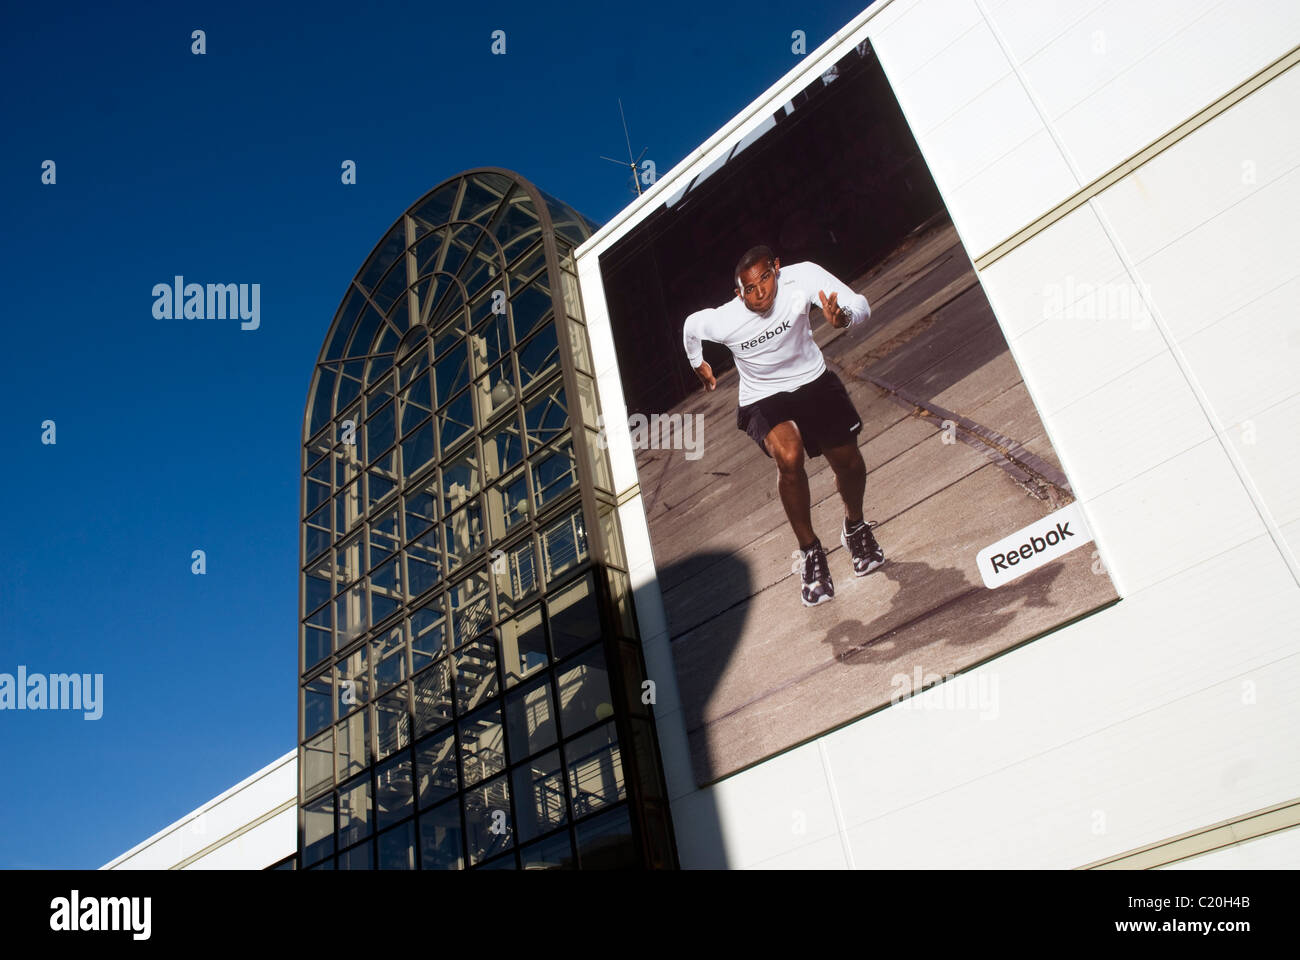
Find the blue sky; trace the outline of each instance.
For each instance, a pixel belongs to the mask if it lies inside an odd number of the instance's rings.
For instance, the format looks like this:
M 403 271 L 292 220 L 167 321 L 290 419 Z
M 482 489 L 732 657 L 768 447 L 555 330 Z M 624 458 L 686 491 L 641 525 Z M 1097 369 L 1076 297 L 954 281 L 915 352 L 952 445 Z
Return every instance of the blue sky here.
M 632 200 L 626 172 L 598 157 L 626 154 L 616 98 L 622 96 L 634 146 L 665 172 L 795 64 L 790 33 L 803 29 L 811 52 L 866 4 L 833 1 L 807 5 L 766 3 L 538 4 L 321 3 L 308 14 L 262 3 L 23 6 L 6 11 L 0 37 L 4 143 L 0 158 L 0 254 L 6 290 L 2 319 L 8 354 L 0 384 L 7 465 L 0 480 L 0 672 L 103 674 L 103 718 L 59 711 L 0 711 L 0 867 L 97 867 L 288 751 L 295 743 L 298 486 L 301 420 L 312 366 L 347 283 L 394 219 L 421 194 L 461 170 L 485 164 L 513 169 L 600 223 Z M 261 328 L 243 332 L 235 320 L 155 320 L 151 288 L 178 274 L 194 282 L 260 283 Z M 357 162 L 357 185 L 340 184 L 342 161 Z M 506 30 L 507 54 L 489 52 L 494 29 Z M 206 54 L 190 53 L 192 30 L 206 30 Z M 190 573 L 194 549 L 206 551 L 207 574 Z M 45 160 L 56 162 L 56 184 L 40 183 Z M 56 444 L 40 442 L 45 420 L 55 421 Z

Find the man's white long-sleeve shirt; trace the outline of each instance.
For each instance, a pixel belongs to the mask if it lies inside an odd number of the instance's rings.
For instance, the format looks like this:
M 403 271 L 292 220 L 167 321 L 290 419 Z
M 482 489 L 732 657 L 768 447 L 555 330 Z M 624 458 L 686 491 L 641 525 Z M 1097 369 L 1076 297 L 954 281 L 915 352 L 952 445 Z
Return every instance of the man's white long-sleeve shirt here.
M 687 316 L 683 330 L 683 343 L 691 367 L 698 368 L 703 361 L 702 339 L 725 344 L 732 352 L 739 375 L 739 405 L 745 406 L 774 393 L 794 390 L 818 378 L 826 369 L 824 358 L 811 333 L 809 313 L 812 306 L 820 307 L 819 292 L 838 293 L 837 304 L 852 314 L 851 326 L 870 318 L 869 302 L 816 263 L 806 262 L 780 267 L 775 299 L 767 314 L 754 313 L 737 297 L 720 307 L 701 310 Z

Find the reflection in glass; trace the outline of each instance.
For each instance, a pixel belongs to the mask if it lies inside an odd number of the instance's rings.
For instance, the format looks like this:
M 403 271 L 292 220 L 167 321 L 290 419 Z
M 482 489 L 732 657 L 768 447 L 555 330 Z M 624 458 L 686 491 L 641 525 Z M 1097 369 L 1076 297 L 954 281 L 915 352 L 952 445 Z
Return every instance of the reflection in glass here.
M 469 712 L 497 694 L 499 689 L 496 667 L 495 645 L 489 635 L 469 642 L 460 647 L 454 655 L 457 701 L 457 711 L 462 714 Z
M 381 759 L 410 744 L 412 727 L 406 686 L 402 685 L 376 702 L 377 759 Z
M 450 662 L 445 658 L 415 675 L 413 682 L 415 725 L 415 736 L 418 737 L 437 728 L 450 721 L 452 717 L 452 692 Z
M 506 762 L 500 706 L 494 706 L 485 709 L 461 721 L 459 728 L 459 738 L 463 781 L 466 786 L 474 784 L 505 769 Z
M 564 572 L 586 560 L 588 554 L 586 536 L 580 506 L 542 529 L 541 534 L 544 573 L 549 583 Z
M 555 655 L 561 660 L 600 638 L 602 633 L 592 578 L 588 575 L 553 595 L 547 602 Z
M 378 854 L 378 870 L 415 870 L 414 822 L 410 821 L 379 835 L 377 840 Z
M 371 828 L 370 805 L 370 781 L 368 776 L 363 776 L 339 788 L 339 813 L 338 846 L 344 847 L 356 842 L 369 834 Z
M 517 760 L 554 745 L 557 737 L 554 705 L 549 680 L 545 675 L 507 692 L 506 701 L 507 730 L 512 760 Z
M 597 644 L 586 653 L 562 668 L 557 675 L 558 696 L 561 704 L 560 716 L 562 732 L 567 736 L 596 722 L 612 717 L 613 712 L 604 654 L 601 645 Z
M 513 827 L 511 822 L 508 777 L 500 776 L 495 780 L 466 792 L 463 801 L 466 829 L 466 836 L 470 865 L 477 864 L 510 848 L 514 844 Z
M 521 463 L 523 458 L 522 441 L 517 419 L 512 416 L 483 437 L 483 462 L 486 479 L 492 480 Z
M 420 809 L 453 795 L 458 789 L 459 783 L 454 731 L 448 730 L 423 741 L 416 746 L 417 799 Z
M 500 627 L 503 664 L 507 688 L 547 665 L 548 659 L 545 633 L 540 607 L 534 607 L 512 620 L 504 621 Z
M 566 869 L 576 869 L 576 860 L 573 855 L 568 833 L 564 832 L 520 849 L 520 858 L 523 870 Z
M 308 864 L 321 857 L 332 853 L 334 849 L 335 820 L 334 815 L 334 795 L 329 793 L 319 799 L 304 805 L 304 841 L 303 862 Z
M 517 815 L 516 824 L 519 842 L 526 842 L 567 822 L 567 809 L 564 780 L 558 751 L 552 750 L 514 769 L 512 779 Z
M 625 794 L 620 751 L 614 726 L 611 722 L 564 744 L 574 817 L 578 818 L 622 799 Z
M 464 868 L 464 860 L 462 852 L 462 831 L 459 804 L 455 799 L 431 810 L 420 818 L 421 856 L 422 866 L 424 870 L 443 869 L 459 870 Z
M 376 768 L 375 810 L 376 829 L 383 829 L 411 814 L 413 805 L 413 783 L 410 759 L 404 754 Z

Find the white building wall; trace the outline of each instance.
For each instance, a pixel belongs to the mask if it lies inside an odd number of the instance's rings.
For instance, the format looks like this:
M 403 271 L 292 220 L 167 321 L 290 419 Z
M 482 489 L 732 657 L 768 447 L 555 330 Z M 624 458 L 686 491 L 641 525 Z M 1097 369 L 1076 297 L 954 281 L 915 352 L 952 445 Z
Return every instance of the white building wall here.
M 297 852 L 297 753 L 293 750 L 105 865 L 103 869 L 263 869 Z
M 979 272 L 981 279 L 1123 601 L 949 682 L 973 685 L 997 675 L 998 719 L 968 711 L 886 709 L 701 790 L 695 788 L 640 496 L 631 497 L 621 509 L 649 672 L 660 692 L 656 711 L 683 867 L 1075 867 L 1300 796 L 1300 705 L 1290 693 L 1300 682 L 1300 441 L 1291 427 L 1300 411 L 1300 244 L 1294 224 L 1300 197 L 1300 72 L 1293 66 Z M 606 423 L 626 420 L 597 259 L 598 253 L 856 43 L 871 39 L 972 258 L 983 255 L 1300 44 L 1300 5 L 1288 0 L 883 0 L 830 40 L 580 250 L 579 269 Z M 1224 866 L 1296 861 L 1294 837 L 1206 854 Z M 629 441 L 610 430 L 617 490 L 637 482 Z

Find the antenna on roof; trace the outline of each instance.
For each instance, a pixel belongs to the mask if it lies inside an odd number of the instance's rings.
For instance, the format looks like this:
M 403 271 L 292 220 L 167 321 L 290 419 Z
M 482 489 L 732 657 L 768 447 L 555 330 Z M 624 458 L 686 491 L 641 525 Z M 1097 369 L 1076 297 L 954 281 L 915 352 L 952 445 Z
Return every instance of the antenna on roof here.
M 623 161 L 601 155 L 601 158 L 620 165 L 625 165 L 630 167 L 634 192 L 639 197 L 642 192 L 640 188 L 640 181 L 637 171 L 638 165 L 648 148 L 643 148 L 640 155 L 633 159 L 627 125 L 620 97 L 618 100 L 628 152 L 629 161 Z

